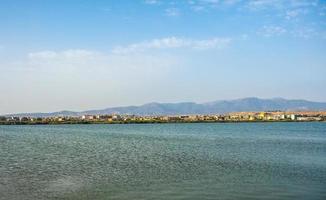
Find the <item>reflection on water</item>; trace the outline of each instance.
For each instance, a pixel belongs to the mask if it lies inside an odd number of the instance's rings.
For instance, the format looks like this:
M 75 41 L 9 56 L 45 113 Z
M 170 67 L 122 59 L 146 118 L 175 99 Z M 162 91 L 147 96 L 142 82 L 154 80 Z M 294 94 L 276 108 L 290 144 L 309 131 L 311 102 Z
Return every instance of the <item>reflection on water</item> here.
M 240 124 L 157 124 L 135 125 L 66 125 L 44 126 L 0 126 L 0 199 L 326 199 L 326 123 L 242 123 Z

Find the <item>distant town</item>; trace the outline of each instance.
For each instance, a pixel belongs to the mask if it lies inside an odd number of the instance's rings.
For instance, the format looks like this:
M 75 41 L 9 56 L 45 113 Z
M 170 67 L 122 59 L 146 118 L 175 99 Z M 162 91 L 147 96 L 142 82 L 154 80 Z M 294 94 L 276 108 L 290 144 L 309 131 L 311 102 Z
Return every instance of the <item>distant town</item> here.
M 108 114 L 110 115 L 93 115 L 71 116 L 42 117 L 30 117 L 0 116 L 0 125 L 26 125 L 59 124 L 121 124 L 144 123 L 207 123 L 214 122 L 218 123 L 237 122 L 303 122 L 326 121 L 326 111 L 305 111 L 295 112 L 273 111 L 266 112 L 239 112 L 226 114 L 196 115 L 185 115 L 163 116 L 158 116 L 152 115 L 148 116 L 130 115 Z

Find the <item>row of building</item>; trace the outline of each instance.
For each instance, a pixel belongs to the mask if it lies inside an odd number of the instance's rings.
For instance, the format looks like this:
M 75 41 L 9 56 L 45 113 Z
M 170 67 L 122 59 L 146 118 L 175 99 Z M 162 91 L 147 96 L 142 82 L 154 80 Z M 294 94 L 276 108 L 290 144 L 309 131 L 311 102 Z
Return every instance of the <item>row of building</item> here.
M 42 117 L 35 118 L 33 117 L 20 117 L 10 116 L 8 117 L 0 116 L 0 123 L 41 123 L 64 123 L 66 122 L 77 123 L 140 123 L 171 122 L 230 122 L 253 121 L 326 121 L 326 112 L 290 112 L 273 111 L 269 112 L 242 112 L 232 113 L 221 115 L 188 115 L 166 116 L 150 116 L 128 115 L 120 115 L 116 114 L 108 115 L 93 115 L 71 116 Z
M 326 112 L 312 112 L 314 111 L 306 112 L 288 112 L 274 111 L 272 112 L 245 112 L 231 113 L 227 115 L 228 118 L 232 120 L 245 121 L 253 121 L 257 120 L 270 121 L 321 121 L 325 120 Z

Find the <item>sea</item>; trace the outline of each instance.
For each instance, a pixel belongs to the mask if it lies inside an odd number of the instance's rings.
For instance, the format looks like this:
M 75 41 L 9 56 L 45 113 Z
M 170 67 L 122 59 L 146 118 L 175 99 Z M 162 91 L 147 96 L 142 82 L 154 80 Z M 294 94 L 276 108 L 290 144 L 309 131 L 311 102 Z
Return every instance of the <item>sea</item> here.
M 326 200 L 326 122 L 274 122 L 272 123 L 194 123 L 156 124 L 52 125 L 0 126 L 0 200 L 8 200 L 69 199 L 73 200 L 122 199 L 140 200 L 151 199 L 174 200 L 181 199 L 194 200 L 217 199 L 291 199 Z

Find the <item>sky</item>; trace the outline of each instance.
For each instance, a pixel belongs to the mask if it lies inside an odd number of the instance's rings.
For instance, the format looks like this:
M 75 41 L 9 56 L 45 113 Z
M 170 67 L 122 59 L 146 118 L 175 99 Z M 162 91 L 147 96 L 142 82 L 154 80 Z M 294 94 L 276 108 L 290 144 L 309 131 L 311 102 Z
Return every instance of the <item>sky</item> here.
M 128 105 L 139 105 L 151 102 L 200 102 L 248 97 L 302 99 L 326 102 L 326 0 L 118 0 L 1 0 L 0 9 L 0 114 L 28 112 L 48 112 L 64 110 L 78 111 Z

